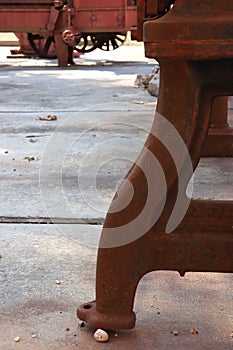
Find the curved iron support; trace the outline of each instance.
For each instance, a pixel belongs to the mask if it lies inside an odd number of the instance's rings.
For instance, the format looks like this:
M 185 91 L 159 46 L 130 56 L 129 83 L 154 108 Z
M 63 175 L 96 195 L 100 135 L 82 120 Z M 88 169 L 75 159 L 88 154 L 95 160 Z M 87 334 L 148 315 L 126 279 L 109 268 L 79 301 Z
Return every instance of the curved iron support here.
M 232 224 L 233 210 L 233 202 L 224 201 L 190 200 L 188 208 L 185 190 L 191 175 L 188 166 L 190 157 L 194 170 L 199 162 L 210 125 L 210 117 L 213 101 L 216 96 L 233 95 L 233 58 L 220 57 L 213 59 L 203 58 L 204 52 L 198 59 L 196 52 L 193 60 L 189 56 L 193 45 L 188 46 L 188 53 L 184 51 L 183 58 L 180 50 L 175 58 L 170 57 L 171 47 L 167 59 L 158 42 L 154 47 L 155 52 L 154 56 L 159 60 L 161 71 L 157 113 L 150 133 L 141 154 L 123 182 L 112 202 L 107 215 L 99 244 L 96 281 L 96 301 L 81 305 L 77 312 L 79 318 L 85 321 L 93 328 L 118 329 L 131 329 L 135 323 L 135 315 L 133 311 L 134 297 L 139 280 L 148 272 L 156 270 L 177 270 L 182 276 L 187 271 L 233 272 L 233 228 Z M 191 1 L 177 0 L 178 7 L 184 5 L 186 9 L 195 9 L 195 2 Z M 176 130 L 183 141 L 183 153 L 177 137 L 173 138 L 172 130 Z M 128 201 L 131 188 L 133 189 L 132 201 Z M 164 175 L 166 191 L 164 191 L 164 184 L 161 170 Z M 222 1 L 215 1 L 222 8 Z M 152 43 L 145 43 L 147 49 Z M 173 125 L 169 130 L 168 125 Z
M 151 132 L 137 163 L 132 168 L 119 190 L 121 199 L 118 203 L 120 209 L 126 191 L 127 181 L 131 183 L 134 189 L 134 197 L 128 206 L 123 210 L 118 210 L 113 201 L 106 219 L 103 230 L 98 254 L 96 283 L 96 302 L 82 305 L 78 310 L 78 317 L 85 321 L 91 326 L 95 328 L 99 327 L 109 329 L 128 329 L 134 327 L 135 317 L 133 310 L 133 302 L 137 285 L 142 276 L 153 270 L 178 270 L 182 276 L 186 271 L 233 271 L 233 267 L 230 262 L 233 241 L 232 236 L 231 217 L 226 218 L 226 224 L 229 231 L 223 233 L 223 243 L 221 248 L 219 242 L 219 234 L 214 234 L 208 230 L 204 233 L 200 224 L 183 233 L 179 227 L 170 234 L 166 233 L 166 225 L 171 213 L 177 193 L 177 176 L 181 177 L 186 168 L 181 168 L 181 173 L 177 174 L 173 160 L 159 140 L 154 135 L 154 127 L 160 132 L 164 132 L 162 123 L 157 125 L 156 117 Z M 194 169 L 198 163 L 208 130 L 209 120 L 213 98 L 219 94 L 233 94 L 233 86 L 222 84 L 219 75 L 219 66 L 224 67 L 221 75 L 229 76 L 229 82 L 233 77 L 233 60 L 223 62 L 219 61 L 207 62 L 178 60 L 172 63 L 168 60 L 161 60 L 161 81 L 157 112 L 166 117 L 178 131 L 189 150 Z M 140 221 L 142 236 L 137 238 L 134 231 L 130 232 L 128 222 L 134 219 L 143 210 L 147 195 L 147 180 L 137 164 L 148 162 L 148 152 L 152 152 L 162 166 L 166 179 L 168 191 L 166 204 L 162 214 L 157 222 L 143 235 L 143 227 L 149 224 Z M 203 201 L 191 201 L 190 209 L 181 223 L 181 227 L 194 222 L 190 212 L 197 210 L 199 218 L 202 211 L 210 210 L 213 204 Z M 146 217 L 153 225 L 153 217 L 161 200 L 156 175 L 154 174 L 153 190 L 154 194 L 154 208 L 150 207 Z M 176 81 L 177 71 L 183 78 L 178 82 Z M 216 259 L 215 250 L 217 246 L 220 259 Z M 129 243 L 125 244 L 125 236 L 131 237 Z M 107 229 L 116 227 L 114 235 Z M 224 202 L 221 210 L 229 205 Z M 125 231 L 117 229 L 125 225 Z M 203 256 L 203 251 L 210 253 Z M 214 73 L 218 68 L 218 74 Z M 111 207 L 114 206 L 114 214 Z

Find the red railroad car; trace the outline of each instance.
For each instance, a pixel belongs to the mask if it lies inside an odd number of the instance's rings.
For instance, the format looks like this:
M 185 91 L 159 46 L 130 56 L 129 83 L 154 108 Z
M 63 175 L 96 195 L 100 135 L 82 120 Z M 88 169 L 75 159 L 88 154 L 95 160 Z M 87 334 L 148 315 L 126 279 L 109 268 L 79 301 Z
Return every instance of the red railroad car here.
M 0 0 L 0 32 L 14 32 L 18 36 L 21 46 L 22 52 L 33 52 L 41 57 L 49 57 L 57 56 L 59 65 L 64 66 L 72 62 L 74 48 L 79 53 L 89 52 L 97 48 L 104 50 L 116 49 L 124 43 L 128 31 L 131 31 L 132 37 L 138 40 L 142 40 L 142 25 L 145 19 L 153 18 L 165 12 L 171 1 L 167 0 L 68 0 Z

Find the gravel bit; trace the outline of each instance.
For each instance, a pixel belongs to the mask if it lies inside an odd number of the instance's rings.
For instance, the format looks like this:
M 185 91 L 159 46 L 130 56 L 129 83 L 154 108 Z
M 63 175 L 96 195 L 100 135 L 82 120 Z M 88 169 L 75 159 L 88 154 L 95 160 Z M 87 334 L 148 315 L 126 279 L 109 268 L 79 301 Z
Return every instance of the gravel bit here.
M 191 329 L 191 334 L 198 334 L 198 330 L 194 328 Z
M 107 332 L 101 329 L 97 329 L 95 333 L 94 334 L 94 339 L 98 342 L 105 342 L 109 340 L 109 336 Z

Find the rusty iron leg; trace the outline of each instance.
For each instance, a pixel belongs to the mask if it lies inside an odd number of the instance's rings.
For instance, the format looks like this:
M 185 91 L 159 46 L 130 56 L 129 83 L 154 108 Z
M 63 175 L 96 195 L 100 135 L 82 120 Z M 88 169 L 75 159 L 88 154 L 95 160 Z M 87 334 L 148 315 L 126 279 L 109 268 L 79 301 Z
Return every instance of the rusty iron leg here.
M 217 97 L 214 101 L 212 110 L 211 114 L 210 127 L 208 136 L 203 152 L 203 156 L 216 157 L 222 156 L 229 157 L 233 157 L 233 128 L 229 126 L 228 121 L 228 101 L 227 97 Z
M 69 54 L 68 51 L 68 47 L 64 42 L 62 38 L 61 33 L 55 33 L 54 35 L 55 45 L 58 61 L 58 66 L 61 67 L 66 67 L 68 63 Z
M 111 213 L 111 207 L 106 219 L 103 230 L 98 254 L 96 284 L 96 301 L 82 305 L 78 309 L 78 317 L 88 322 L 93 328 L 100 327 L 108 329 L 128 329 L 134 326 L 135 316 L 133 312 L 133 303 L 137 285 L 142 276 L 152 270 L 178 270 L 182 276 L 186 271 L 233 271 L 232 261 L 231 261 L 233 245 L 232 227 L 233 203 L 225 202 L 196 201 L 192 200 L 187 214 L 174 232 L 169 233 L 165 231 L 177 191 L 177 173 L 172 159 L 165 147 L 151 132 L 137 163 L 133 167 L 121 187 L 117 196 L 118 205 L 113 204 L 115 213 Z M 233 92 L 233 84 L 230 90 L 209 87 L 208 75 L 213 76 L 213 72 L 221 62 L 207 62 L 176 61 L 172 63 L 168 60 L 161 60 L 161 81 L 158 107 L 157 111 L 171 122 L 179 132 L 189 150 L 194 169 L 198 163 L 207 133 L 213 98 L 216 94 Z M 153 185 L 154 207 L 150 207 L 145 217 L 150 223 L 138 221 L 143 236 L 138 238 L 134 231 L 135 227 L 128 224 L 144 209 L 147 195 L 147 180 L 137 165 L 148 162 L 148 152 L 152 152 L 161 164 L 166 177 L 168 192 L 165 208 L 159 220 L 153 226 L 153 217 L 156 216 L 157 207 L 162 200 L 159 190 L 159 181 L 155 177 Z M 134 187 L 134 197 L 128 206 L 123 210 L 117 210 L 117 205 L 121 208 L 127 194 L 127 184 L 128 180 Z M 173 84 L 177 71 L 184 77 L 178 82 L 179 86 Z M 228 73 L 233 77 L 233 60 L 228 63 Z M 152 128 L 163 128 L 163 125 L 156 125 L 156 117 Z M 220 229 L 216 230 L 220 217 L 222 221 Z M 143 226 L 150 228 L 144 235 Z M 126 237 L 130 237 L 128 244 Z M 175 95 L 176 101 L 172 103 Z M 125 231 L 118 229 L 124 227 Z
M 232 224 L 233 210 L 233 201 L 199 200 L 190 199 L 189 205 L 185 192 L 189 180 L 191 176 L 189 160 L 191 160 L 191 170 L 196 168 L 200 159 L 208 133 L 213 102 L 217 96 L 228 96 L 233 94 L 233 53 L 226 51 L 222 54 L 221 41 L 213 58 L 214 44 L 207 42 L 207 51 L 199 50 L 205 43 L 195 40 L 188 45 L 181 37 L 193 32 L 189 30 L 182 30 L 181 21 L 184 15 L 183 7 L 194 16 L 196 4 L 200 6 L 205 17 L 208 6 L 210 11 L 213 6 L 225 10 L 221 0 L 207 1 L 203 7 L 201 1 L 177 0 L 171 13 L 178 16 L 177 24 L 181 30 L 178 34 L 181 41 L 176 41 L 177 48 L 166 39 L 164 44 L 157 22 L 164 27 L 164 19 L 148 22 L 148 28 L 151 35 L 145 35 L 146 56 L 158 59 L 161 70 L 157 111 L 151 131 L 137 161 L 133 166 L 114 197 L 107 215 L 99 244 L 96 281 L 96 301 L 79 306 L 77 313 L 79 318 L 85 321 L 93 328 L 118 329 L 129 329 L 134 326 L 135 318 L 133 311 L 134 297 L 139 280 L 148 272 L 156 270 L 176 270 L 182 275 L 188 271 L 233 272 L 233 228 Z M 200 24 L 194 22 L 194 34 L 203 35 L 203 28 L 198 28 L 205 22 L 201 20 Z M 172 20 L 165 23 L 166 35 L 174 35 L 168 23 L 175 24 Z M 187 20 L 188 29 L 191 22 Z M 179 137 L 175 134 L 174 129 L 178 132 Z M 164 174 L 165 190 L 162 174 Z

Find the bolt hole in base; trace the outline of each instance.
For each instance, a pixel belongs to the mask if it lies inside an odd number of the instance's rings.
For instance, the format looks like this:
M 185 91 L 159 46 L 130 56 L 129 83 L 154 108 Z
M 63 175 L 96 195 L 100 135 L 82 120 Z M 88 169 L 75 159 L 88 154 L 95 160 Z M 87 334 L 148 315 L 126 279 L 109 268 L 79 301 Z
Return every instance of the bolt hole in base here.
M 106 330 L 124 330 L 131 329 L 135 326 L 136 316 L 133 311 L 128 312 L 125 314 L 120 313 L 114 314 L 111 309 L 105 312 L 101 312 L 96 309 L 96 302 L 94 301 L 92 302 L 86 303 L 79 306 L 77 310 L 77 315 L 80 320 L 86 322 L 90 328 L 96 329 L 100 328 Z

